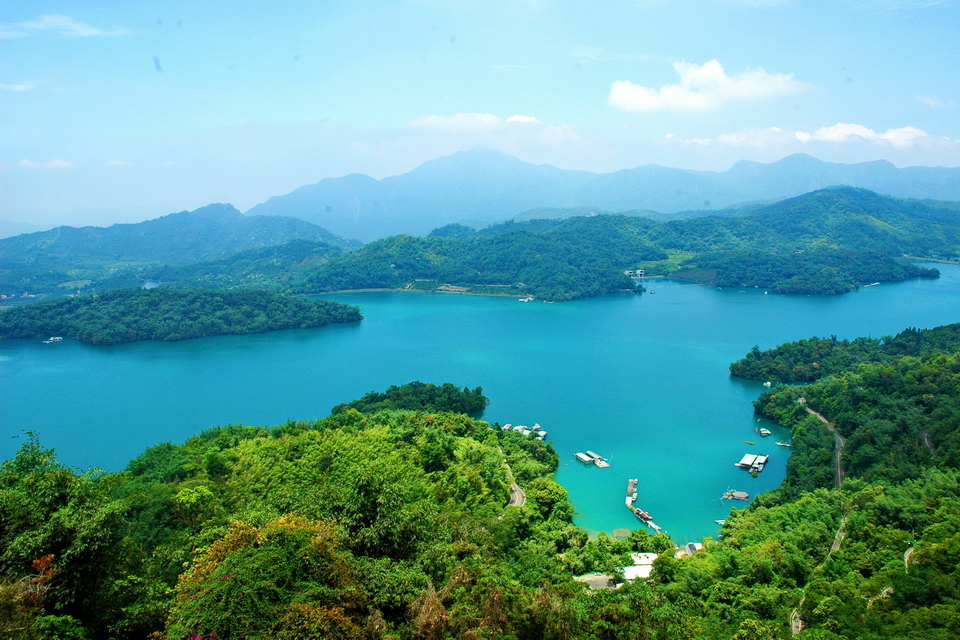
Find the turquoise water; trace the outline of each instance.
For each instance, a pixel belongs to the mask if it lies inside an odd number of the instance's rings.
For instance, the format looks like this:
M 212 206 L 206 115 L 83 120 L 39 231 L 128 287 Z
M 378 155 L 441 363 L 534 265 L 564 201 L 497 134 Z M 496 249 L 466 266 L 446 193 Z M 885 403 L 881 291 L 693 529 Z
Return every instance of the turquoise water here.
M 174 343 L 139 343 L 98 349 L 69 340 L 48 346 L 37 340 L 0 341 L 0 458 L 14 454 L 23 430 L 34 430 L 69 465 L 117 470 L 148 446 L 164 441 L 181 441 L 204 428 L 231 423 L 274 425 L 286 420 L 324 417 L 335 404 L 390 386 L 416 380 L 482 386 L 491 403 L 484 417 L 490 421 L 544 425 L 562 457 L 557 479 L 569 489 L 582 526 L 595 531 L 640 525 L 622 505 L 627 479 L 639 477 L 639 505 L 680 542 L 711 536 L 732 505 L 719 497 L 728 487 L 756 494 L 780 484 L 789 451 L 773 443 L 789 434 L 774 424 L 758 423 L 750 403 L 762 391 L 759 383 L 729 378 L 727 366 L 757 344 L 762 348 L 817 334 L 847 338 L 893 334 L 908 326 L 931 327 L 960 320 L 960 268 L 946 266 L 941 279 L 877 286 L 839 297 L 767 296 L 761 291 L 720 290 L 653 280 L 654 295 L 606 297 L 560 304 L 519 303 L 516 299 L 391 293 L 341 294 L 329 298 L 360 305 L 366 319 L 360 324 L 247 336 L 224 336 Z M 732 466 L 747 452 L 771 454 L 771 464 L 757 479 Z M 571 454 L 591 448 L 611 461 L 609 469 L 580 466 Z M 762 439 L 752 430 L 759 425 L 772 429 L 773 436 Z

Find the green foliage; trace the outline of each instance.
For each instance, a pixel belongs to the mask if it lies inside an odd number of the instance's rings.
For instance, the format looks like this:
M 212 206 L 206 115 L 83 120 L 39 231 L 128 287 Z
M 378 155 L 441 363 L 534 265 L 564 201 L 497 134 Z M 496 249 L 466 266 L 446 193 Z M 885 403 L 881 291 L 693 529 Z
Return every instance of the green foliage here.
M 379 240 L 320 267 L 294 289 L 305 292 L 350 289 L 425 287 L 424 282 L 433 282 L 432 288 L 444 283 L 487 293 L 516 293 L 551 300 L 565 300 L 635 289 L 635 284 L 622 273 L 642 260 L 663 259 L 667 256 L 642 236 L 652 222 L 623 216 L 597 216 L 556 221 L 509 222 L 472 234 L 458 228 L 444 228 L 426 238 L 395 236 Z
M 931 344 L 951 344 L 950 330 L 925 334 L 911 330 L 877 345 L 858 343 L 857 352 L 878 357 L 805 386 L 777 386 L 760 397 L 755 409 L 793 429 L 794 450 L 783 486 L 728 514 L 719 540 L 706 539 L 696 554 L 679 553 L 668 536 L 639 530 L 615 539 L 601 532 L 592 541 L 575 523 L 567 491 L 552 478 L 558 455 L 549 445 L 448 410 L 431 414 L 426 407 L 483 395 L 451 385 L 404 385 L 338 407 L 335 414 L 315 422 L 291 422 L 272 428 L 231 425 L 208 430 L 180 445 L 166 443 L 149 449 L 118 476 L 77 476 L 32 439 L 0 469 L 0 628 L 13 637 L 96 637 L 141 638 L 157 632 L 169 639 L 262 637 L 427 638 L 741 639 L 790 637 L 789 621 L 796 615 L 805 627 L 799 638 L 953 638 L 960 619 L 960 354 L 929 351 Z M 657 553 L 651 580 L 628 583 L 618 590 L 591 591 L 571 577 L 599 571 L 617 577 L 636 551 Z M 833 488 L 833 435 L 807 407 L 821 412 L 845 436 L 845 483 Z M 509 484 L 516 481 L 527 495 L 524 507 L 508 507 Z M 887 358 L 883 346 L 924 353 Z M 408 398 L 413 409 L 395 408 Z M 848 357 L 838 352 L 833 367 Z
M 825 376 L 853 369 L 863 363 L 888 362 L 903 356 L 925 357 L 935 352 L 951 352 L 960 347 L 960 324 L 951 324 L 932 329 L 920 330 L 913 328 L 906 329 L 895 336 L 881 339 L 857 337 L 854 341 L 838 340 L 835 335 L 828 338 L 814 337 L 780 345 L 770 350 L 762 351 L 756 346 L 741 360 L 730 365 L 731 375 L 751 379 L 784 382 L 811 382 Z
M 0 337 L 15 338 L 65 336 L 99 346 L 146 340 L 162 340 L 173 341 L 222 334 L 245 334 L 295 328 L 313 328 L 336 322 L 353 322 L 362 319 L 358 308 L 338 303 L 249 290 L 240 290 L 213 292 L 198 290 L 178 291 L 162 288 L 117 290 L 101 294 L 48 301 L 0 312 Z
M 440 386 L 415 381 L 401 386 L 391 386 L 383 393 L 372 391 L 352 403 L 340 404 L 333 408 L 332 414 L 344 413 L 349 408 L 365 413 L 374 413 L 378 411 L 399 409 L 408 410 L 418 410 L 430 413 L 442 412 L 463 413 L 469 415 L 481 415 L 489 401 L 482 393 L 482 388 L 478 387 L 472 391 L 466 387 L 462 389 L 450 383 L 444 383 Z

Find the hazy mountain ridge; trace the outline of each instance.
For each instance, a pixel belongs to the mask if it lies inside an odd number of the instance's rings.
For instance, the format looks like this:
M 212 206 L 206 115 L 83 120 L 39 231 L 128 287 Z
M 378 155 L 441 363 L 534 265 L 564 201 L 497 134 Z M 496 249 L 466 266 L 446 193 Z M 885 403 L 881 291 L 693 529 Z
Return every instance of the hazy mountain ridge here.
M 295 218 L 266 216 L 245 216 L 229 204 L 214 204 L 192 211 L 185 211 L 134 224 L 119 224 L 108 227 L 62 227 L 0 240 L 0 286 L 4 294 L 50 292 L 62 288 L 80 288 L 97 281 L 109 288 L 136 285 L 145 274 L 143 267 L 183 266 L 230 257 L 240 252 L 268 248 L 299 240 L 320 243 L 329 250 L 354 249 L 360 246 L 359 242 L 342 238 L 309 222 Z
M 735 208 L 743 203 L 777 200 L 836 185 L 860 187 L 897 197 L 960 200 L 960 168 L 910 167 L 899 169 L 885 160 L 850 165 L 820 161 L 805 154 L 796 154 L 770 164 L 742 161 L 724 172 L 686 170 L 650 165 L 604 174 L 564 170 L 548 165 L 535 165 L 490 149 L 476 148 L 426 162 L 407 173 L 378 180 L 359 174 L 325 179 L 283 195 L 275 196 L 247 211 L 248 215 L 286 215 L 309 220 L 342 235 L 367 241 L 402 233 L 422 236 L 432 229 L 452 223 L 468 223 L 476 226 L 503 221 L 536 208 L 588 208 L 611 212 L 629 212 L 664 219 L 683 211 L 688 218 L 698 210 Z

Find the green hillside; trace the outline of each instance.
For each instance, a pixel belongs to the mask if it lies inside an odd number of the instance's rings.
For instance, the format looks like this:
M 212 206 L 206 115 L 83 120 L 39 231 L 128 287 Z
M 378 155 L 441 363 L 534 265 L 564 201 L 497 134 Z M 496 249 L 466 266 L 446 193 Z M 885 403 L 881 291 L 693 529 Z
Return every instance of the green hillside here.
M 186 211 L 135 224 L 117 224 L 106 228 L 94 227 L 77 228 L 62 226 L 49 231 L 21 235 L 0 240 L 0 293 L 11 295 L 27 292 L 34 293 L 62 294 L 89 287 L 98 290 L 137 285 L 150 276 L 150 272 L 166 265 L 181 266 L 219 259 L 244 251 L 276 246 L 295 240 L 317 242 L 345 250 L 357 248 L 360 243 L 346 240 L 310 223 L 294 218 L 244 216 L 230 205 L 215 204 L 190 212 Z
M 413 384 L 366 396 L 363 414 L 346 404 L 325 420 L 266 428 L 235 425 L 208 430 L 180 445 L 166 443 L 149 448 L 122 473 L 100 476 L 67 469 L 32 437 L 0 471 L 0 632 L 11 638 L 299 638 L 525 638 L 711 640 L 956 638 L 960 625 L 960 350 L 862 363 L 803 387 L 776 387 L 758 399 L 755 410 L 792 428 L 793 450 L 783 485 L 728 515 L 718 540 L 707 539 L 695 554 L 676 548 L 668 536 L 639 530 L 615 539 L 603 533 L 592 539 L 572 523 L 573 507 L 552 476 L 558 458 L 550 445 L 444 409 L 475 400 L 479 389 Z M 633 552 L 655 553 L 650 580 L 629 581 L 618 589 L 593 589 L 574 577 L 619 579 Z M 381 409 L 380 402 L 391 399 L 433 404 L 432 411 Z

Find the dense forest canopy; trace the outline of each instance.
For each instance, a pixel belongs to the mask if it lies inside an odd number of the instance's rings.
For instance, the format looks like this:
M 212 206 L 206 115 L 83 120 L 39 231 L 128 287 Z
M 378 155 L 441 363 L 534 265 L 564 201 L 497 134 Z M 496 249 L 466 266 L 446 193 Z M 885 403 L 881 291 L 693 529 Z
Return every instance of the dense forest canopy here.
M 953 326 L 930 332 L 906 331 L 883 343 L 900 344 L 898 356 L 865 348 L 852 364 L 803 387 L 776 386 L 758 399 L 755 410 L 792 428 L 794 446 L 784 485 L 727 516 L 719 540 L 706 539 L 700 552 L 680 552 L 666 534 L 649 535 L 643 527 L 625 537 L 589 536 L 572 522 L 573 506 L 552 476 L 559 460 L 550 445 L 455 412 L 464 398 L 484 399 L 479 388 L 412 383 L 339 406 L 327 419 L 264 428 L 235 425 L 208 430 L 180 445 L 166 443 L 150 447 L 120 474 L 83 474 L 64 466 L 32 436 L 0 472 L 0 631 L 12 638 L 244 638 L 398 638 L 770 639 L 794 636 L 803 639 L 955 638 L 960 630 L 960 356 Z M 650 580 L 628 581 L 621 589 L 593 590 L 573 577 L 602 571 L 618 579 L 636 551 L 657 553 Z M 526 504 L 511 507 L 511 483 L 525 492 Z M 409 397 L 413 411 L 388 406 Z
M 439 386 L 433 384 L 416 381 L 400 386 L 392 385 L 383 393 L 371 391 L 359 399 L 352 402 L 338 405 L 331 410 L 333 414 L 345 413 L 349 408 L 364 413 L 375 413 L 379 411 L 399 409 L 404 410 L 416 410 L 431 413 L 442 411 L 467 414 L 473 416 L 480 416 L 490 400 L 483 395 L 481 386 L 471 390 L 466 387 L 462 389 L 450 383 L 445 383 Z
M 835 335 L 828 338 L 813 337 L 780 345 L 770 350 L 762 351 L 757 346 L 741 360 L 730 365 L 731 374 L 738 377 L 757 380 L 785 382 L 811 382 L 826 376 L 856 369 L 860 364 L 886 362 L 904 356 L 924 357 L 936 352 L 951 353 L 960 347 L 960 323 L 923 330 L 909 327 L 895 336 L 887 336 L 879 339 L 862 337 L 854 340 L 838 340 Z
M 332 323 L 360 321 L 359 308 L 339 303 L 252 290 L 209 291 L 201 290 L 175 290 L 157 287 L 152 289 L 123 289 L 97 294 L 44 301 L 0 312 L 0 338 L 25 338 L 68 337 L 96 345 L 107 345 L 146 340 L 174 341 L 223 334 L 245 334 L 296 328 L 313 328 Z

